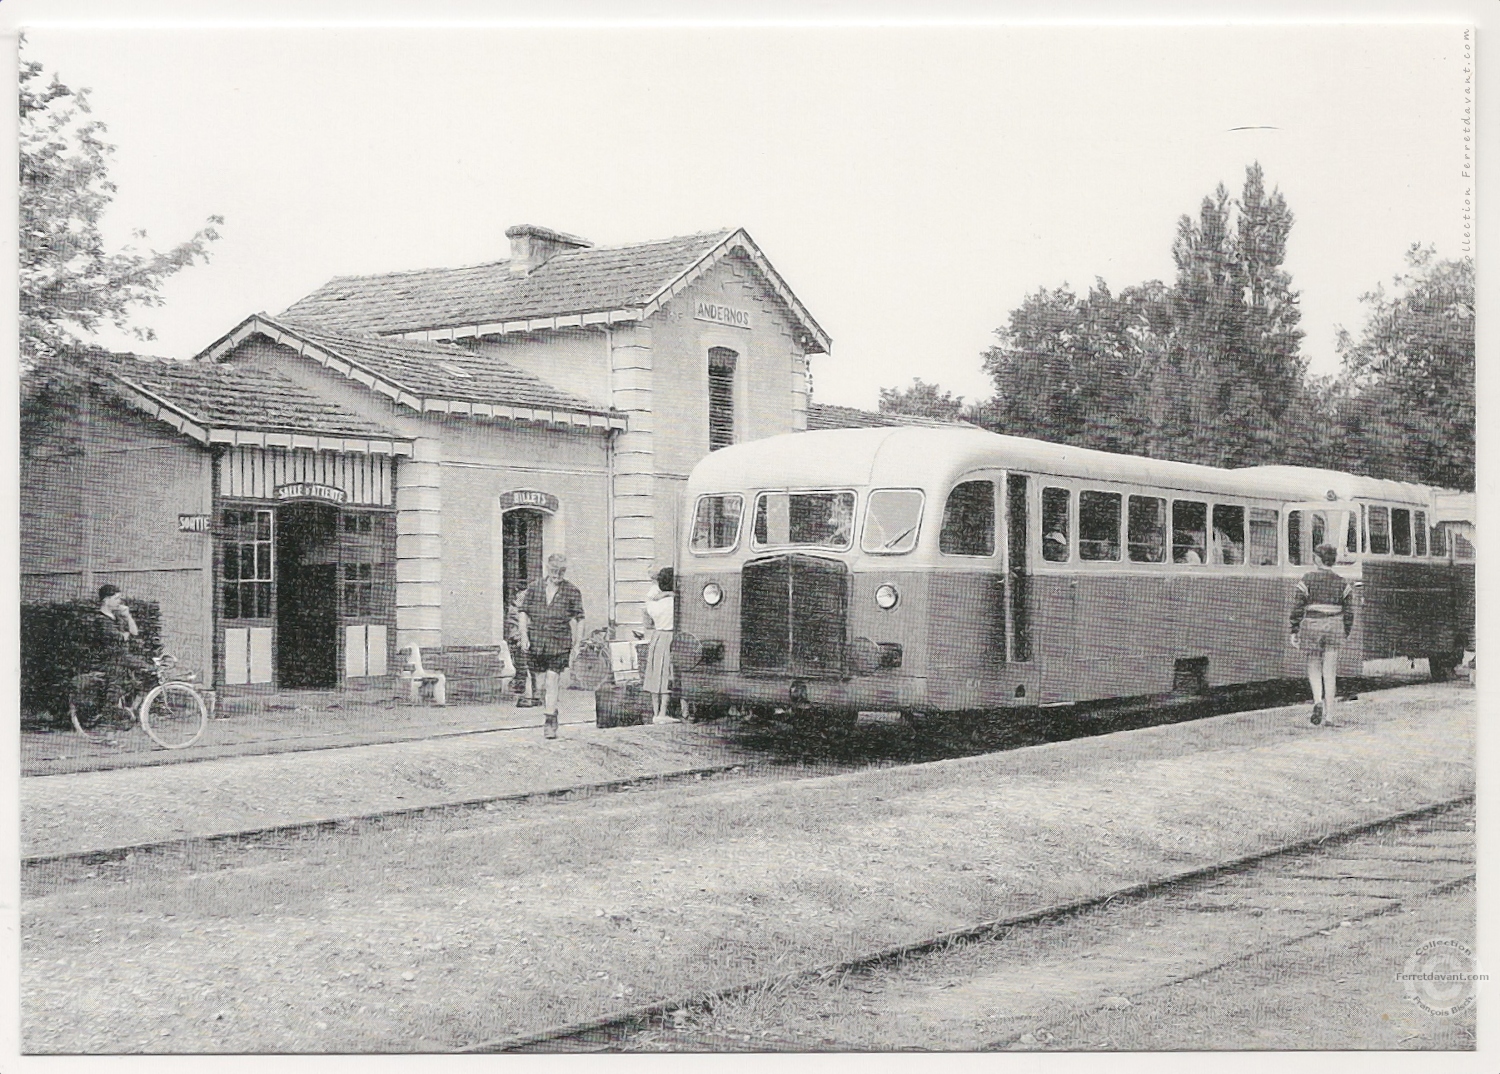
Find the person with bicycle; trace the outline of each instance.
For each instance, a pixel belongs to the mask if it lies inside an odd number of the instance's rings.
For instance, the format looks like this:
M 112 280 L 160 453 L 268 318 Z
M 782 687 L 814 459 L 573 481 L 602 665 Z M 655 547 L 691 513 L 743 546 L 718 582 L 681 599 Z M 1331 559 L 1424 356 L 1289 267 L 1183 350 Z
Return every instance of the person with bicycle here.
M 97 640 L 96 650 L 100 656 L 99 671 L 103 673 L 107 700 L 127 707 L 154 684 L 155 676 L 153 664 L 138 652 L 139 628 L 118 587 L 112 584 L 104 584 L 98 589 L 99 607 L 93 622 Z

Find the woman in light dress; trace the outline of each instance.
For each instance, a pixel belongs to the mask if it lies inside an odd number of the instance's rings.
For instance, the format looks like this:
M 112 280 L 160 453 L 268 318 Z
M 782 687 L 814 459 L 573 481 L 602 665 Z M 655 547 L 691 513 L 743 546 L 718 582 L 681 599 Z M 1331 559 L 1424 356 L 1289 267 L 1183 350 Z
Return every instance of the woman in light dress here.
M 654 720 L 662 722 L 679 722 L 666 715 L 672 675 L 671 662 L 671 648 L 674 625 L 674 596 L 675 580 L 673 568 L 668 567 L 660 570 L 656 576 L 656 590 L 647 601 L 644 608 L 644 624 L 650 631 L 647 657 L 642 686 L 652 696 Z

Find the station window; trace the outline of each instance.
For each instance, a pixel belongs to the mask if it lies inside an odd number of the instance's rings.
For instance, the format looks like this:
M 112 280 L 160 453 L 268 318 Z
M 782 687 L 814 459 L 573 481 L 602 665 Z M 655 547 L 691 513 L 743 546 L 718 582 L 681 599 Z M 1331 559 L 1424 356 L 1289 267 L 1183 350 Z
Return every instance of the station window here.
M 945 506 L 943 523 L 939 537 L 940 551 L 945 554 L 977 556 L 989 556 L 995 553 L 995 511 L 993 482 L 986 480 L 975 480 L 960 483 L 950 492 Z
M 1164 498 L 1132 495 L 1129 499 L 1128 512 L 1128 552 L 1131 562 L 1165 563 L 1166 553 L 1166 502 Z
M 693 529 L 690 539 L 690 548 L 695 552 L 707 552 L 722 551 L 733 548 L 737 541 L 743 506 L 743 498 L 736 494 L 702 496 L 698 500 Z
M 734 376 L 738 355 L 733 350 L 718 347 L 709 349 L 708 356 L 709 451 L 716 450 L 734 444 Z
M 1427 542 L 1428 534 L 1425 511 L 1414 511 L 1412 531 L 1414 543 L 1414 555 L 1423 557 L 1427 555 Z
M 343 616 L 351 618 L 371 618 L 375 613 L 373 567 L 372 563 L 360 563 L 344 562 L 344 605 Z
M 840 550 L 848 549 L 851 545 L 855 494 L 851 492 L 817 492 L 797 493 L 779 492 L 762 494 L 758 499 L 754 527 L 756 542 L 762 546 L 775 545 L 817 546 Z
M 1172 510 L 1173 544 L 1173 561 L 1180 564 L 1202 564 L 1205 560 L 1205 553 L 1207 545 L 1207 504 L 1196 501 L 1174 500 Z
M 1412 555 L 1412 546 L 1410 528 L 1411 513 L 1409 509 L 1393 508 L 1391 512 L 1392 542 L 1392 550 L 1395 555 L 1408 556 Z
M 1390 508 L 1382 506 L 1372 506 L 1368 509 L 1367 522 L 1369 538 L 1369 551 L 1373 554 L 1389 554 L 1391 550 L 1391 531 Z
M 222 573 L 223 617 L 227 619 L 269 618 L 271 614 L 271 588 L 273 580 L 272 510 L 228 509 L 222 515 Z
M 868 496 L 861 546 L 864 551 L 876 553 L 905 553 L 915 547 L 918 538 L 924 503 L 923 492 L 915 489 L 876 489 Z
M 1274 509 L 1252 507 L 1249 511 L 1248 538 L 1249 564 L 1257 566 L 1275 566 L 1278 562 L 1278 512 Z
M 1067 562 L 1070 557 L 1071 519 L 1071 493 L 1067 488 L 1045 487 L 1042 491 L 1042 552 L 1044 560 L 1050 562 Z
M 1082 561 L 1119 561 L 1120 555 L 1121 494 L 1094 491 L 1082 491 L 1079 497 L 1079 554 Z
M 1216 504 L 1213 509 L 1213 562 L 1222 565 L 1240 565 L 1244 563 L 1245 537 L 1245 508 L 1233 505 Z

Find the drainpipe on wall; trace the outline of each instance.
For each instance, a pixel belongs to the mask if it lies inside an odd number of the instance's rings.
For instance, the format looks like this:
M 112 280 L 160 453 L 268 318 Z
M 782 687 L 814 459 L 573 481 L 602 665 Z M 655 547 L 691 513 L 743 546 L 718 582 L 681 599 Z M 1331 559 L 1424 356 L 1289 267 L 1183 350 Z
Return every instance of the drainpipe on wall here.
M 606 433 L 607 492 L 606 525 L 607 597 L 609 611 L 607 621 L 610 631 L 610 638 L 614 641 L 616 622 L 615 618 L 617 589 L 616 582 L 617 566 L 615 556 L 615 449 L 618 430 L 614 428 L 607 428 Z

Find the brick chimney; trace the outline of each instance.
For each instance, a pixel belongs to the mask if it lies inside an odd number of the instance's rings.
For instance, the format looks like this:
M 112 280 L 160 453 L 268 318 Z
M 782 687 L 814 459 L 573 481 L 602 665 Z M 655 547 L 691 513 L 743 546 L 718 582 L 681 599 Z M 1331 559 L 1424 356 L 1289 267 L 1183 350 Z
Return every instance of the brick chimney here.
M 588 248 L 594 245 L 589 240 L 535 225 L 516 225 L 507 229 L 505 235 L 510 240 L 511 254 L 509 265 L 511 274 L 526 275 L 533 271 L 559 252 Z

